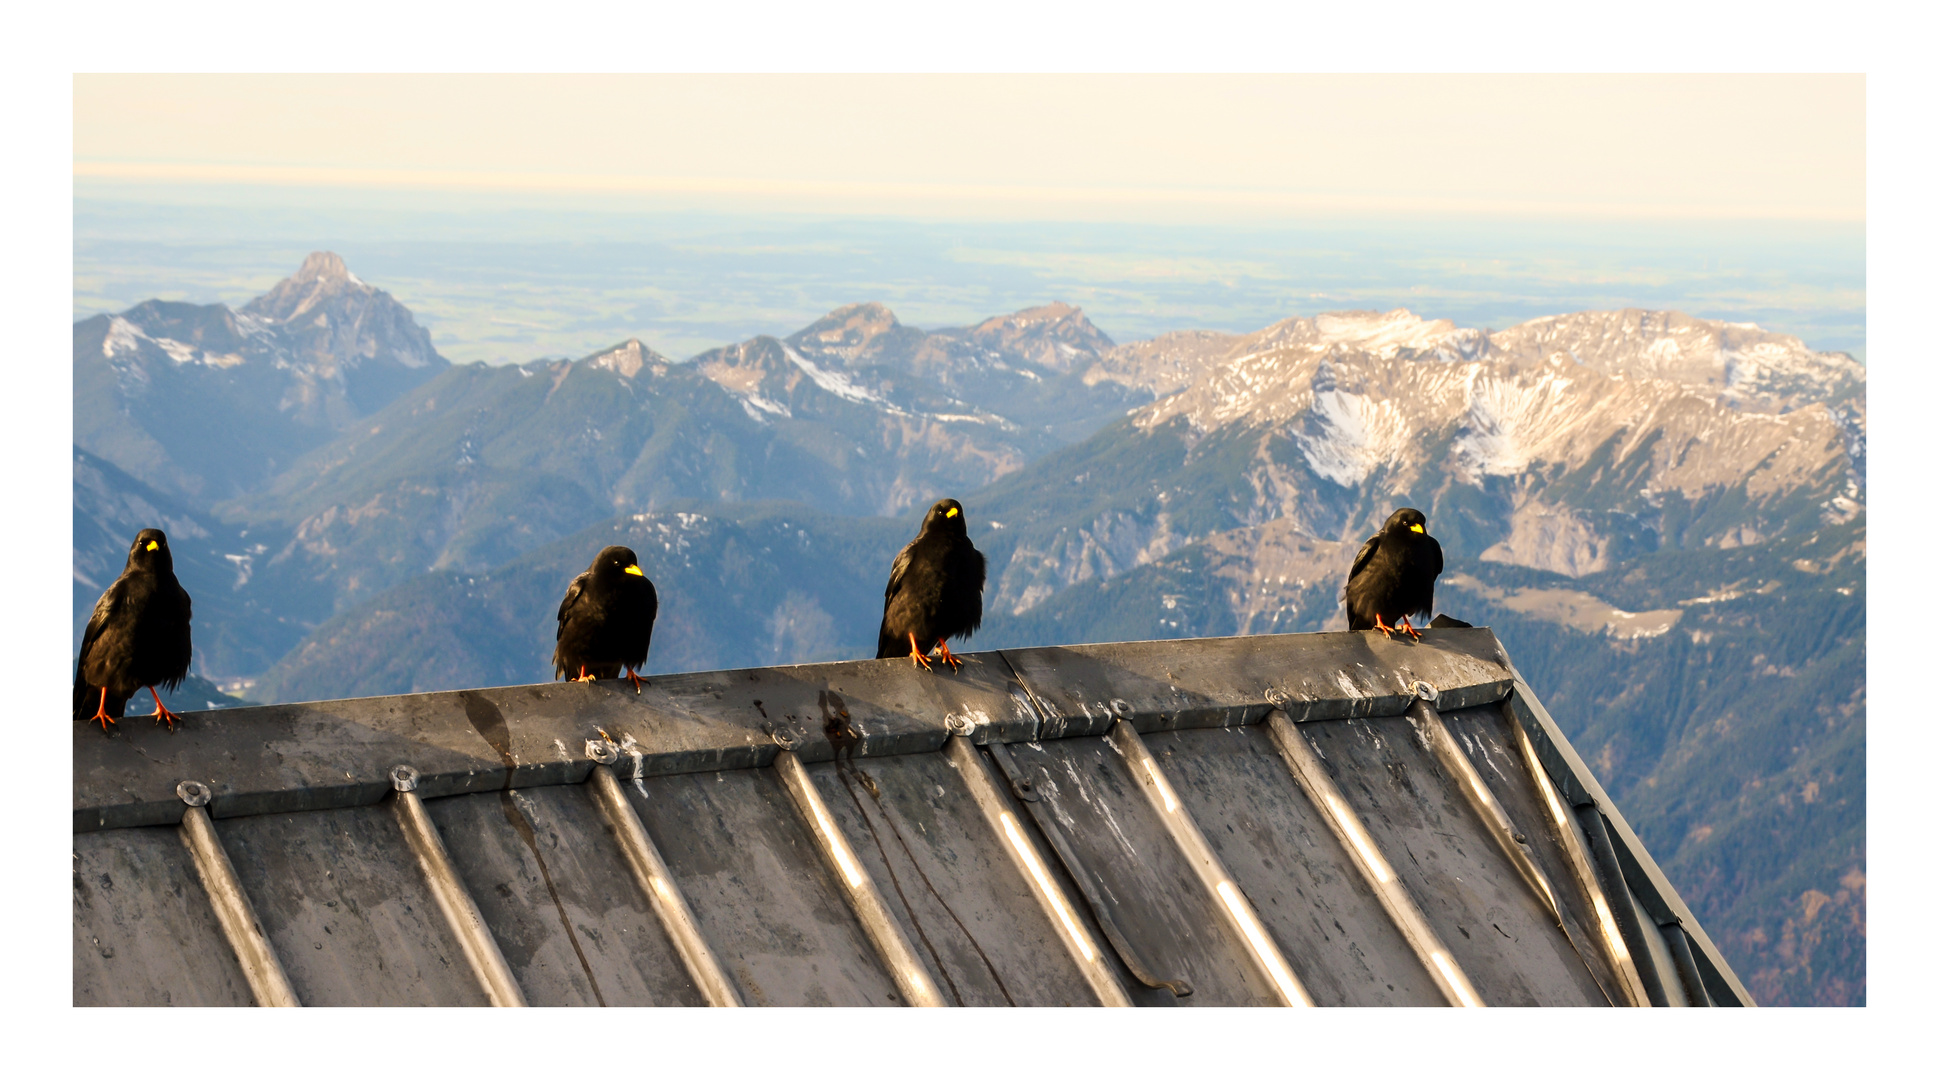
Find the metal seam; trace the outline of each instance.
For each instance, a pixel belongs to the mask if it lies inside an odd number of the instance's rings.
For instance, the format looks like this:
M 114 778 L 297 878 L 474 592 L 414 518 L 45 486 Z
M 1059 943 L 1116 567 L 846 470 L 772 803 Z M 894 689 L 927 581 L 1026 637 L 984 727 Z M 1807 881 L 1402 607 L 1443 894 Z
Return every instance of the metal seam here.
M 665 863 L 610 767 L 605 764 L 594 764 L 588 786 L 594 802 L 612 828 L 624 860 L 691 977 L 711 1007 L 741 1007 L 744 1002 L 700 930 L 698 923 L 670 874 Z
M 1652 1003 L 1636 959 L 1623 936 L 1607 894 L 1603 890 L 1587 854 L 1577 823 L 1573 821 L 1540 761 L 1526 731 L 1512 717 L 1507 717 L 1509 727 L 1513 730 L 1524 767 L 1531 776 L 1580 889 L 1595 918 L 1604 956 L 1616 970 L 1625 996 L 1632 1007 L 1649 1007 Z
M 894 919 L 855 851 L 839 831 L 831 814 L 793 750 L 781 750 L 775 757 L 773 768 L 832 870 L 863 930 L 889 971 L 891 978 L 909 1005 L 920 1007 L 946 1007 L 945 1003 L 899 924 Z
M 1274 707 L 1265 721 L 1271 738 L 1298 785 L 1327 824 L 1449 1005 L 1460 1007 L 1483 1007 L 1485 1003 L 1379 850 L 1371 836 L 1319 762 L 1316 754 L 1284 710 Z
M 1283 1006 L 1311 1007 L 1315 1004 L 1250 903 L 1204 837 L 1130 721 L 1120 718 L 1112 727 L 1110 737 L 1135 767 L 1145 772 L 1138 785 L 1150 801 L 1180 853 L 1184 855 L 1226 921 L 1244 943 Z
M 300 1002 L 264 930 L 204 807 L 200 805 L 189 805 L 181 822 L 180 832 L 225 938 L 235 955 L 257 1005 L 265 1007 L 298 1007 Z
M 946 758 L 957 767 L 986 823 L 1006 843 L 1000 844 L 1018 870 L 1101 1005 L 1109 1007 L 1129 1007 L 1133 1004 L 1106 962 L 1103 949 L 1078 918 L 1074 904 L 1051 875 L 1043 854 L 1022 826 L 1019 814 L 1005 805 L 1004 797 L 991 774 L 991 768 L 964 735 L 952 735 L 944 747 Z
M 454 868 L 442 840 L 416 792 L 402 787 L 401 782 L 393 795 L 395 811 L 408 844 L 415 856 L 435 899 L 490 1004 L 499 1007 L 524 1007 L 528 1003 L 482 916 Z

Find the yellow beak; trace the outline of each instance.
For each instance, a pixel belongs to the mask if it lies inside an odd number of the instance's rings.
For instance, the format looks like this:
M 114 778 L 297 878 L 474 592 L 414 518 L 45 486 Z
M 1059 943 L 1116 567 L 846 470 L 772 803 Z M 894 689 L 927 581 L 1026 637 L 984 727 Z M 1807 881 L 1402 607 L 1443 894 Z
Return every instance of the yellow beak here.
M 1420 524 L 1414 524 L 1409 526 L 1410 530 L 1420 534 L 1425 532 L 1424 526 Z
M 625 567 L 624 572 L 631 575 L 640 576 L 644 577 L 644 573 L 637 564 Z
M 959 512 L 957 509 L 953 507 L 946 511 L 945 516 L 947 518 L 952 518 L 958 516 Z
M 152 551 L 158 550 L 158 542 L 151 540 L 145 546 L 145 550 Z

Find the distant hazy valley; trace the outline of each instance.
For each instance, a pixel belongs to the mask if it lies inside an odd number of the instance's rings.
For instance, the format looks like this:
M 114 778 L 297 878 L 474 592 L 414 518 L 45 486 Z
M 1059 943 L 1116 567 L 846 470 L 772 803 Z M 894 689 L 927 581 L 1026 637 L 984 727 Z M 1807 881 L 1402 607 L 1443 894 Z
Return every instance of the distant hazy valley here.
M 958 496 L 990 564 L 984 628 L 965 648 L 1343 628 L 1337 593 L 1354 549 L 1396 505 L 1420 506 L 1449 556 L 1438 606 L 1496 632 L 1763 1002 L 1860 1003 L 1864 1000 L 1865 367 L 1786 336 L 1666 311 L 1564 313 L 1489 333 L 1396 310 L 1295 317 L 1243 336 L 1190 329 L 1120 344 L 1062 303 L 925 332 L 871 302 L 842 307 L 784 338 L 757 337 L 676 361 L 633 339 L 578 359 L 452 366 L 398 301 L 323 253 L 244 308 L 153 302 L 75 323 L 75 638 L 140 526 L 165 527 L 196 608 L 196 673 L 250 701 L 295 700 L 546 680 L 555 608 L 566 583 L 603 543 L 629 543 L 658 585 L 663 604 L 650 671 L 690 670 L 870 656 L 888 563 L 933 498 Z

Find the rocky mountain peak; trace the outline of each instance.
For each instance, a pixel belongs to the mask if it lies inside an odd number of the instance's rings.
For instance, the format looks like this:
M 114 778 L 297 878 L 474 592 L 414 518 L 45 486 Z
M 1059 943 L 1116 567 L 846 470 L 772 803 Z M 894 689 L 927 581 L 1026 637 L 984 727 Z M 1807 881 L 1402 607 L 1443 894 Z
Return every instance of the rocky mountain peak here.
M 925 335 L 918 329 L 901 324 L 891 309 L 880 303 L 867 302 L 840 306 L 786 339 L 791 347 L 814 358 L 846 365 L 858 360 L 884 358 L 892 353 L 898 357 L 917 348 Z
M 1535 319 L 1492 335 L 1491 346 L 1525 364 L 1555 363 L 1593 368 L 1612 377 L 1656 379 L 1705 390 L 1736 408 L 1762 412 L 1787 412 L 1815 402 L 1833 404 L 1854 401 L 1862 407 L 1866 373 L 1864 367 L 1845 353 L 1815 352 L 1794 336 L 1769 332 L 1751 323 L 1732 323 L 1698 318 L 1674 311 L 1631 310 L 1587 311 Z
M 1014 352 L 1036 366 L 1061 373 L 1086 368 L 1114 346 L 1114 342 L 1087 319 L 1080 308 L 1059 301 L 984 320 L 969 331 L 971 340 L 984 347 Z
M 629 338 L 625 342 L 589 356 L 581 362 L 588 366 L 610 370 L 624 378 L 632 379 L 650 365 L 662 371 L 672 361 L 635 338 Z
M 321 251 L 310 253 L 292 278 L 295 282 L 302 283 L 314 281 L 330 283 L 363 284 L 348 268 L 340 256 L 333 252 Z
M 331 252 L 312 252 L 296 272 L 244 306 L 243 313 L 279 322 L 291 322 L 318 310 L 319 306 L 338 300 L 367 301 L 380 296 L 388 302 L 388 295 L 368 285 L 351 273 L 340 256 Z

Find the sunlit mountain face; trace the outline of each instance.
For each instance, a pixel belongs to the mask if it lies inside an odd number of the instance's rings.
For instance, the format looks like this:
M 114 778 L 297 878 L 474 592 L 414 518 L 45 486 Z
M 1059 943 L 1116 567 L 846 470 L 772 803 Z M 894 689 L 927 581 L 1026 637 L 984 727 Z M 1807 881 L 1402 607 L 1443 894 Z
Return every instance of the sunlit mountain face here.
M 546 680 L 558 596 L 600 546 L 627 544 L 657 583 L 663 610 L 649 671 L 689 670 L 871 656 L 888 563 L 934 498 L 957 496 L 990 566 L 983 628 L 966 648 L 1342 629 L 1338 593 L 1354 551 L 1398 505 L 1420 507 L 1448 557 L 1436 607 L 1496 632 L 1763 1002 L 1846 1004 L 1864 1001 L 1865 367 L 1788 335 L 1666 310 L 1587 310 L 1488 329 L 1396 310 L 1326 312 L 1240 334 L 1188 328 L 1116 343 L 1075 306 L 1050 302 L 944 329 L 917 329 L 881 303 L 845 304 L 785 337 L 757 336 L 677 360 L 636 338 L 568 360 L 448 365 L 410 311 L 324 252 L 242 308 L 151 302 L 75 324 L 75 635 L 141 526 L 166 527 L 196 609 L 197 674 L 252 701 L 295 700 Z

